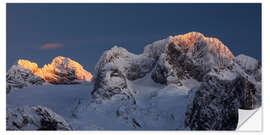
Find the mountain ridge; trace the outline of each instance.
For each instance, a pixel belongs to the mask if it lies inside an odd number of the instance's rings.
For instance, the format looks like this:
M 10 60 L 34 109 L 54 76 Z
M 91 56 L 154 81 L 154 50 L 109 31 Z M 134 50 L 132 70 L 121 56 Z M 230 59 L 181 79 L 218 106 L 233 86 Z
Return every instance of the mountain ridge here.
M 196 80 L 202 85 L 201 87 L 195 86 L 191 88 L 196 90 L 197 95 L 205 96 L 205 98 L 200 98 L 200 96 L 196 96 L 190 101 L 188 106 L 196 106 L 200 105 L 204 102 L 205 107 L 188 107 L 192 113 L 186 113 L 186 119 L 192 116 L 199 116 L 203 115 L 204 117 L 191 121 L 187 119 L 185 125 L 187 129 L 198 130 L 231 130 L 236 128 L 238 119 L 237 109 L 254 109 L 260 107 L 261 103 L 261 67 L 258 62 L 248 62 L 254 59 L 243 59 L 244 61 L 255 65 L 254 74 L 249 74 L 243 67 L 241 56 L 235 58 L 229 48 L 216 38 L 209 38 L 198 32 L 193 32 L 182 35 L 170 36 L 169 38 L 153 42 L 145 47 L 143 53 L 137 55 L 129 52 L 123 48 L 115 46 L 111 49 L 104 52 L 100 59 L 96 68 L 94 83 L 94 89 L 91 93 L 98 104 L 114 98 L 115 96 L 121 99 L 130 101 L 130 106 L 136 106 L 136 90 L 129 87 L 129 81 L 133 81 L 144 77 L 150 73 L 153 81 L 165 85 L 173 85 L 181 89 L 185 87 L 185 82 L 189 80 Z M 234 111 L 229 117 L 226 113 L 222 113 L 218 110 Z M 220 118 L 224 118 L 222 123 L 210 123 Z M 228 121 L 233 120 L 237 122 L 233 124 Z M 198 125 L 198 123 L 207 125 L 203 127 Z M 224 103 L 232 101 L 232 104 Z M 222 96 L 222 100 L 217 98 Z M 205 102 L 206 99 L 212 100 Z M 241 83 L 234 83 L 238 81 Z
M 80 83 L 84 81 L 89 83 L 92 79 L 92 74 L 84 69 L 83 68 L 80 64 L 74 61 L 69 58 L 59 56 L 54 58 L 50 64 L 46 64 L 41 68 L 39 68 L 37 64 L 28 60 L 20 59 L 17 62 L 17 64 L 12 66 L 7 73 L 7 78 L 8 82 L 7 87 L 10 91 L 11 87 L 14 86 L 12 83 L 16 85 L 16 81 L 19 85 L 20 81 L 27 82 L 28 77 L 33 78 L 37 78 L 38 82 L 37 84 L 40 85 L 43 83 L 58 84 L 75 84 Z M 20 73 L 24 72 L 25 75 L 24 75 L 23 79 L 19 79 L 22 74 Z M 34 79 L 30 82 L 34 82 L 35 79 Z M 30 83 L 34 85 L 36 84 L 34 83 Z M 24 87 L 22 85 L 18 87 Z
M 68 123 L 71 123 L 72 129 L 93 129 L 89 127 L 96 127 L 99 129 L 125 129 L 138 130 L 160 129 L 169 130 L 235 130 L 237 126 L 239 109 L 255 109 L 261 106 L 261 63 L 255 59 L 242 54 L 235 57 L 228 47 L 216 38 L 205 37 L 202 33 L 196 32 L 191 32 L 181 35 L 171 36 L 165 39 L 159 40 L 145 46 L 143 53 L 139 54 L 134 54 L 121 47 L 115 46 L 108 50 L 104 51 L 96 65 L 92 83 L 89 84 L 89 96 L 83 97 L 87 99 L 81 100 L 82 97 L 72 97 L 79 100 L 73 108 L 65 108 L 69 112 L 62 112 L 62 110 L 50 104 L 51 101 L 46 101 L 46 104 L 57 111 L 57 114 L 64 116 Z M 27 73 L 32 74 L 41 72 L 36 64 L 29 61 L 23 61 L 20 63 L 26 63 Z M 118 122 L 118 124 L 111 126 L 106 123 L 102 123 L 99 119 L 110 121 Z M 13 97 L 22 98 L 19 93 L 14 92 L 10 94 L 9 101 Z M 43 70 L 52 69 L 56 66 L 45 65 Z M 78 125 L 79 118 L 82 118 L 91 123 L 84 122 L 84 120 Z M 57 70 L 66 69 L 70 69 L 64 66 L 60 66 Z M 66 61 L 61 58 L 61 62 L 53 61 L 60 64 Z M 92 123 L 91 119 L 92 119 L 98 123 Z M 33 88 L 28 88 L 29 91 L 33 91 Z M 72 117 L 70 117 L 69 111 L 72 112 Z M 56 94 L 55 97 L 63 97 Z M 68 98 L 67 103 L 71 103 Z M 74 84 L 72 83 L 62 83 L 65 84 Z M 59 74 L 64 76 L 68 74 Z M 47 90 L 53 93 L 55 91 Z M 37 91 L 36 95 L 40 95 Z

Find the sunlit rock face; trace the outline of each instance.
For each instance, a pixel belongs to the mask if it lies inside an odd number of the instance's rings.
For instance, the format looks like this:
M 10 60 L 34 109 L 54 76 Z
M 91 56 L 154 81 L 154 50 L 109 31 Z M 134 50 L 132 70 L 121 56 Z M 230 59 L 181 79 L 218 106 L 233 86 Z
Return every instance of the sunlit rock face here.
M 183 35 L 171 36 L 168 41 L 165 45 L 165 51 L 161 53 L 156 65 L 152 72 L 152 78 L 155 82 L 163 84 L 175 84 L 180 87 L 183 86 L 183 81 L 191 78 L 196 80 L 202 82 L 204 77 L 209 74 L 216 75 L 222 80 L 232 80 L 241 75 L 245 80 L 246 84 L 243 88 L 244 94 L 240 101 L 241 103 L 241 109 L 253 109 L 259 107 L 261 104 L 261 64 L 257 60 L 253 58 L 248 56 L 242 55 L 235 57 L 229 49 L 222 42 L 215 38 L 210 38 L 206 37 L 202 34 L 197 32 L 191 32 Z
M 82 81 L 87 81 L 87 82 L 91 81 L 92 77 L 92 74 L 83 69 L 83 67 L 78 63 L 74 61 L 69 58 L 59 56 L 53 59 L 51 64 L 45 65 L 41 68 L 38 68 L 37 64 L 26 60 L 20 60 L 19 59 L 18 64 L 25 68 L 30 70 L 33 73 L 38 76 L 44 79 L 46 82 L 56 84 L 66 84 L 79 83 Z
M 25 68 L 26 69 L 30 70 L 32 73 L 36 73 L 39 69 L 38 65 L 36 63 L 28 61 L 29 60 L 19 59 L 17 63 L 19 65 Z
M 51 64 L 45 65 L 34 73 L 44 79 L 46 82 L 56 84 L 68 84 L 79 83 L 83 81 L 85 81 L 90 82 L 92 78 L 92 74 L 85 70 L 83 68 L 80 64 L 74 61 L 69 58 L 61 57 L 63 56 L 59 56 L 55 58 L 54 58 Z
M 127 81 L 135 80 L 144 77 L 146 74 L 151 72 L 151 77 L 155 82 L 168 85 L 171 84 L 175 84 L 181 88 L 183 85 L 183 81 L 189 79 L 194 79 L 201 82 L 206 74 L 211 74 L 215 75 L 224 80 L 232 80 L 241 75 L 247 79 L 247 87 L 245 89 L 250 89 L 254 88 L 252 91 L 248 90 L 248 93 L 255 93 L 256 100 L 260 99 L 260 84 L 259 84 L 261 76 L 260 64 L 254 58 L 241 56 L 235 57 L 226 45 L 216 38 L 206 37 L 202 34 L 198 32 L 191 32 L 181 35 L 171 36 L 165 39 L 154 42 L 144 48 L 144 52 L 142 54 L 136 55 L 129 52 L 126 49 L 116 46 L 104 53 L 97 64 L 95 70 L 95 89 L 92 93 L 105 93 L 111 91 L 112 88 L 117 88 L 113 84 L 117 84 L 121 81 L 121 89 L 127 87 Z M 259 101 L 255 102 L 255 98 L 252 102 L 253 109 Z M 241 101 L 243 102 L 249 100 L 251 96 L 246 96 L 247 97 Z M 246 61 L 251 61 L 250 64 L 246 64 Z M 121 79 L 115 79 L 115 77 L 119 77 Z M 116 81 L 118 83 L 111 83 Z M 255 82 L 251 80 L 257 80 Z M 114 95 L 113 93 L 108 95 Z
M 58 56 L 52 60 L 51 64 L 45 65 L 41 68 L 39 68 L 37 64 L 23 59 L 18 60 L 17 65 L 13 65 L 11 69 L 8 71 L 7 76 L 7 89 L 8 93 L 12 88 L 20 88 L 30 85 L 28 84 L 35 85 L 40 85 L 44 83 L 45 82 L 55 84 L 75 84 L 85 82 L 90 82 L 92 78 L 92 74 L 84 69 L 80 64 L 74 61 L 69 58 Z
M 253 58 L 242 55 L 235 57 L 229 49 L 229 48 L 216 38 L 206 37 L 202 34 L 198 32 L 191 32 L 186 34 L 168 37 L 168 38 L 154 42 L 146 46 L 142 54 L 136 55 L 129 52 L 126 49 L 116 46 L 111 49 L 104 52 L 96 66 L 95 70 L 94 89 L 91 94 L 100 99 L 109 99 L 117 95 L 121 95 L 127 99 L 134 97 L 134 89 L 130 89 L 129 82 L 143 77 L 149 73 L 154 82 L 166 85 L 173 85 L 180 89 L 186 88 L 185 83 L 189 80 L 196 80 L 199 84 L 199 86 L 194 85 L 190 90 L 189 95 L 194 97 L 190 99 L 187 109 L 186 107 L 185 124 L 186 128 L 193 130 L 233 130 L 237 127 L 238 119 L 238 109 L 253 109 L 261 106 L 261 64 Z
M 70 116 L 79 118 L 85 124 L 81 118 L 92 116 L 104 119 L 110 117 L 114 120 L 121 120 L 121 129 L 125 129 L 122 124 L 130 126 L 134 129 L 144 130 L 149 129 L 153 130 L 160 128 L 167 130 L 235 130 L 238 123 L 238 109 L 253 109 L 261 106 L 261 64 L 255 59 L 244 55 L 234 56 L 230 50 L 218 39 L 205 37 L 203 34 L 196 32 L 191 32 L 186 34 L 168 37 L 168 38 L 154 42 L 146 46 L 142 54 L 134 54 L 129 52 L 123 48 L 115 46 L 103 53 L 95 67 L 94 88 L 91 92 L 92 97 L 88 100 L 82 101 L 80 97 L 74 108 L 72 115 L 63 115 L 71 124 L 75 124 L 74 128 L 79 127 L 77 119 L 71 123 Z M 56 57 L 51 64 L 46 65 L 42 68 L 38 68 L 38 64 L 25 60 L 19 60 L 17 65 L 14 65 L 7 75 L 7 88 L 19 88 L 31 85 L 40 85 L 46 82 L 54 84 L 73 84 L 92 80 L 92 75 L 83 69 L 81 65 L 71 59 L 63 57 Z M 67 123 L 60 119 L 50 116 L 57 116 L 53 112 L 47 108 L 39 107 L 30 107 L 8 108 L 7 127 L 11 130 L 42 129 L 70 129 Z M 101 116 L 96 115 L 85 115 L 87 110 L 92 112 L 91 107 L 96 111 L 96 106 L 104 109 L 97 109 Z M 85 105 L 89 105 L 89 100 L 91 105 L 86 110 Z M 42 119 L 43 123 L 39 123 L 38 119 Z M 119 125 L 115 122 L 118 129 Z M 111 116 L 106 112 L 110 112 Z
M 22 107 L 12 108 L 8 107 L 7 109 L 7 113 L 6 122 L 7 130 L 72 130 L 71 126 L 59 115 L 52 111 L 52 110 L 42 106 L 31 106 L 33 107 L 28 106 L 24 106 Z
M 225 46 L 222 42 L 215 38 L 206 38 L 203 34 L 196 32 L 191 32 L 186 34 L 170 37 L 168 42 L 166 46 L 166 49 L 164 53 L 162 53 L 152 74 L 153 80 L 159 83 L 168 84 L 172 83 L 176 84 L 180 86 L 182 85 L 181 80 L 186 79 L 193 77 L 194 79 L 201 80 L 204 75 L 212 70 L 218 72 L 221 70 L 225 70 L 229 68 L 233 62 L 234 57 L 230 50 Z

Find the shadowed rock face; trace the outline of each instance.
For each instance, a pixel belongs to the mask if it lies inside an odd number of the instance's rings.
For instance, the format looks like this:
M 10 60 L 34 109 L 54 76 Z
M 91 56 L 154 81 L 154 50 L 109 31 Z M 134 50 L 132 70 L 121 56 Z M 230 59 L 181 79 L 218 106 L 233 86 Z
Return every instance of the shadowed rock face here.
M 25 107 L 15 108 L 7 108 L 7 115 L 6 119 L 7 123 L 7 130 L 72 130 L 71 126 L 60 116 L 51 110 L 45 107 L 39 106 L 31 106 L 33 107 L 23 106 Z
M 95 68 L 94 89 L 91 94 L 96 103 L 101 103 L 105 100 L 121 97 L 120 107 L 114 112 L 117 116 L 129 121 L 135 128 L 142 128 L 144 124 L 132 117 L 132 113 L 136 113 L 137 107 L 135 97 L 135 92 L 129 87 L 130 81 L 141 78 L 150 73 L 152 78 L 155 82 L 167 85 L 174 84 L 172 85 L 178 88 L 186 85 L 184 81 L 190 79 L 196 81 L 197 85 L 192 88 L 189 93 L 189 102 L 187 108 L 182 108 L 186 110 L 185 117 L 185 127 L 192 130 L 232 130 L 236 129 L 238 121 L 238 109 L 253 109 L 261 106 L 261 64 L 256 60 L 250 57 L 243 55 L 235 57 L 225 45 L 217 39 L 213 38 L 207 38 L 202 33 L 192 32 L 183 35 L 179 35 L 155 42 L 146 46 L 143 53 L 138 55 L 130 53 L 125 49 L 117 46 L 103 53 Z M 68 58 L 62 57 L 56 57 L 51 64 L 46 65 L 42 68 L 38 68 L 38 64 L 25 60 L 19 60 L 17 65 L 15 65 L 7 72 L 7 93 L 13 88 L 21 88 L 30 85 L 41 85 L 45 82 L 55 84 L 75 84 L 84 81 L 91 81 L 92 77 L 91 73 L 87 72 L 80 64 Z M 8 130 L 25 130 L 29 129 L 46 130 L 70 130 L 71 128 L 65 120 L 49 109 L 44 107 L 33 107 L 8 108 L 7 124 Z M 192 87 L 185 87 L 187 89 Z M 175 119 L 173 115 L 171 117 Z
M 242 98 L 243 94 L 242 88 L 245 87 L 245 79 L 240 76 L 232 81 L 221 80 L 217 77 L 211 75 L 204 78 L 204 81 L 200 87 L 192 90 L 190 97 L 190 103 L 187 110 L 185 120 L 185 127 L 186 127 L 192 130 L 235 130 L 237 126 L 238 122 L 238 109 L 240 105 L 239 100 Z
M 96 99 L 109 99 L 113 96 L 115 95 L 122 96 L 122 98 L 128 99 L 133 97 L 130 90 L 129 90 L 127 82 L 129 80 L 136 80 L 136 79 L 144 77 L 148 72 L 150 72 L 153 67 L 154 62 L 155 62 L 153 58 L 149 57 L 146 55 L 137 55 L 130 53 L 125 49 L 120 47 L 115 46 L 112 49 L 105 51 L 101 57 L 96 65 L 95 70 L 94 89 L 92 92 L 92 96 L 93 94 Z
M 90 82 L 92 78 L 92 74 L 83 69 L 83 67 L 78 63 L 68 58 L 67 58 L 59 56 L 55 58 L 54 58 L 51 64 L 45 65 L 44 64 L 43 68 L 38 68 L 38 64 L 31 62 L 27 60 L 21 60 L 23 59 L 18 60 L 17 65 L 13 65 L 9 70 L 6 77 L 7 79 L 7 92 L 8 92 L 13 88 L 20 88 L 25 87 L 29 85 L 40 85 L 44 83 L 45 82 L 55 84 L 75 84 L 83 82 L 83 81 Z
M 241 100 L 241 104 L 240 108 L 243 109 L 252 109 L 257 108 L 261 106 L 261 63 L 259 62 L 255 59 L 251 57 L 241 54 L 236 57 L 235 62 L 240 66 L 243 71 L 241 74 L 244 78 L 245 76 L 245 83 L 246 83 L 244 91 L 244 95 L 242 99 Z
M 120 89 L 125 89 L 127 80 L 135 80 L 143 77 L 148 73 L 152 71 L 151 77 L 155 82 L 163 84 L 175 84 L 179 86 L 183 86 L 182 80 L 191 79 L 191 78 L 201 82 L 202 80 L 208 73 L 215 74 L 226 80 L 231 80 L 239 74 L 245 78 L 248 76 L 247 82 L 249 82 L 245 90 L 250 96 L 246 96 L 240 101 L 244 104 L 250 100 L 255 97 L 255 96 L 249 93 L 257 93 L 256 95 L 256 100 L 259 99 L 260 87 L 261 74 L 260 65 L 255 59 L 242 55 L 235 57 L 231 52 L 222 42 L 215 38 L 209 38 L 198 32 L 192 32 L 185 34 L 167 38 L 163 40 L 157 41 L 152 44 L 145 46 L 144 53 L 137 55 L 130 53 L 125 49 L 120 47 L 114 47 L 103 54 L 96 66 L 95 89 L 92 93 L 105 93 L 103 92 L 97 92 L 100 88 L 104 91 L 112 91 L 111 88 L 106 86 L 110 85 L 114 86 L 106 81 L 110 75 L 107 74 L 117 71 L 120 79 L 113 79 L 116 80 L 121 81 Z M 252 105 L 242 107 L 246 109 L 257 107 L 258 101 L 252 99 Z M 252 85 L 255 85 L 252 90 Z M 113 93 L 108 95 L 114 95 Z M 233 75 L 226 75 L 231 74 Z
M 261 81 L 261 63 L 259 62 L 255 59 L 251 57 L 241 54 L 239 55 L 235 58 L 235 62 L 238 63 L 245 72 L 246 73 L 249 75 L 251 75 L 255 76 L 255 80 L 257 81 Z
M 117 69 L 111 69 L 111 70 L 107 72 L 103 72 L 99 74 L 99 75 L 95 81 L 95 88 L 92 92 L 92 94 L 96 100 L 97 102 L 101 102 L 104 99 L 109 99 L 113 96 L 116 95 L 120 96 L 124 99 L 128 99 L 132 97 L 132 95 L 127 86 L 127 81 L 125 76 Z
M 109 99 L 116 95 L 124 95 L 125 98 L 133 97 L 132 92 L 128 86 L 128 81 L 135 80 L 144 77 L 147 73 L 151 73 L 151 77 L 155 82 L 167 85 L 172 84 L 176 85 L 180 87 L 184 86 L 184 80 L 193 79 L 201 83 L 201 86 L 192 89 L 193 93 L 189 93 L 192 97 L 186 113 L 185 124 L 187 128 L 194 130 L 234 130 L 238 122 L 238 109 L 253 109 L 261 106 L 261 64 L 256 60 L 248 56 L 242 55 L 235 57 L 229 49 L 222 42 L 215 38 L 209 38 L 198 32 L 191 32 L 183 35 L 172 36 L 166 39 L 158 41 L 146 46 L 143 53 L 139 55 L 132 54 L 123 48 L 118 47 L 114 47 L 103 54 L 96 66 L 95 86 L 92 95 L 101 99 Z
M 241 104 L 240 108 L 243 109 L 252 109 L 257 108 L 261 106 L 261 91 L 258 90 L 262 90 L 257 88 L 256 89 L 256 85 L 250 81 L 249 80 L 245 80 L 245 86 L 243 98 L 241 98 L 240 102 Z
M 151 76 L 154 81 L 158 83 L 165 84 L 175 84 L 179 86 L 183 86 L 183 81 L 192 78 L 196 80 L 201 82 L 204 77 L 209 73 L 214 74 L 226 80 L 232 80 L 238 75 L 242 76 L 246 80 L 246 84 L 242 91 L 245 91 L 245 96 L 242 97 L 241 102 L 241 109 L 253 109 L 259 107 L 261 104 L 261 64 L 255 59 L 245 55 L 241 55 L 234 57 L 230 50 L 220 41 L 214 38 L 208 38 L 199 33 L 193 32 L 187 34 L 171 37 L 166 46 L 164 51 L 159 58 L 155 67 L 152 72 Z
M 24 68 L 20 65 L 13 65 L 9 71 L 7 72 L 6 79 L 7 84 L 6 87 L 6 92 L 8 93 L 13 89 L 26 87 L 32 85 L 41 85 L 46 82 L 45 81 L 45 80 L 38 76 L 37 76 L 34 74 L 29 70 Z
M 155 65 L 158 59 L 165 49 L 165 45 L 168 41 L 168 39 L 163 39 L 165 40 L 160 40 L 148 45 L 144 48 L 144 53 L 138 55 L 130 53 L 126 49 L 119 47 L 115 46 L 109 50 L 108 50 L 103 53 L 95 67 L 94 88 L 92 94 L 95 97 L 99 97 L 107 99 L 111 98 L 114 95 L 127 95 L 124 97 L 128 98 L 133 96 L 128 88 L 127 81 L 132 81 L 144 77 L 147 73 L 151 72 Z M 100 93 L 111 93 L 104 95 Z M 122 85 L 116 85 L 120 83 Z M 110 95 L 108 97 L 105 95 Z M 110 81 L 107 80 L 114 80 Z M 111 92 L 116 91 L 118 92 Z

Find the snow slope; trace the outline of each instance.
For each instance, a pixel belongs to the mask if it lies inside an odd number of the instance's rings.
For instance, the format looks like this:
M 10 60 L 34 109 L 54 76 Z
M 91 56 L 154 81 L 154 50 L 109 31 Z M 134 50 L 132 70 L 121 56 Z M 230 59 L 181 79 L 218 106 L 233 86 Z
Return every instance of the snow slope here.
M 167 85 L 169 86 L 158 84 L 153 82 L 149 74 L 146 77 L 135 81 L 128 82 L 132 89 L 136 89 L 135 93 L 136 103 L 135 110 L 130 110 L 126 116 L 129 119 L 120 116 L 116 113 L 125 103 L 116 99 L 109 100 L 102 104 L 97 104 L 91 101 L 90 93 L 93 86 L 92 83 L 88 83 L 77 85 L 52 85 L 34 86 L 12 91 L 7 96 L 7 104 L 9 108 L 28 106 L 45 106 L 61 116 L 69 123 L 73 130 L 188 130 L 184 128 L 184 117 L 188 100 L 188 90 L 196 85 L 201 85 L 196 80 L 189 80 L 185 82 L 185 87 L 180 88 L 173 85 Z M 242 110 L 239 117 L 240 123 L 246 118 L 249 111 L 245 110 L 243 114 Z M 136 121 L 140 126 L 134 126 L 134 121 Z
M 104 52 L 101 56 L 95 68 L 95 75 L 92 83 L 88 83 L 84 82 L 79 85 L 53 85 L 45 83 L 41 86 L 33 86 L 11 91 L 7 96 L 7 101 L 8 109 L 29 106 L 44 106 L 43 110 L 49 109 L 52 114 L 60 115 L 64 119 L 60 121 L 67 121 L 73 130 L 236 130 L 238 122 L 238 109 L 252 109 L 260 107 L 261 103 L 261 64 L 256 60 L 250 57 L 242 55 L 235 57 L 231 52 L 222 42 L 215 38 L 209 38 L 200 33 L 192 32 L 183 35 L 179 35 L 154 42 L 146 46 L 143 53 L 138 55 L 128 52 L 126 49 L 116 46 Z M 59 84 L 71 84 L 66 82 L 65 78 L 73 80 L 75 72 L 69 70 L 69 65 L 65 58 L 59 57 L 60 62 L 53 61 L 57 66 L 48 66 L 51 72 L 60 71 L 59 77 L 64 78 L 64 83 L 56 83 Z M 34 66 L 25 66 L 32 70 Z
M 97 104 L 92 101 L 90 93 L 92 88 L 92 84 L 87 83 L 79 85 L 52 85 L 34 86 L 12 91 L 7 96 L 7 101 L 8 107 L 19 107 L 27 105 L 34 106 L 40 105 L 45 106 L 61 116 L 70 124 L 73 130 L 96 130 L 100 129 L 109 130 L 169 130 L 184 129 L 184 120 L 185 110 L 187 103 L 187 95 L 189 88 L 188 89 L 189 84 L 198 83 L 194 80 L 187 81 L 187 87 L 179 88 L 173 85 L 168 86 L 159 84 L 153 82 L 149 74 L 144 78 L 133 81 L 129 81 L 129 85 L 135 94 L 136 106 L 132 105 L 127 101 L 121 101 L 117 98 L 115 98 L 108 100 L 101 104 Z

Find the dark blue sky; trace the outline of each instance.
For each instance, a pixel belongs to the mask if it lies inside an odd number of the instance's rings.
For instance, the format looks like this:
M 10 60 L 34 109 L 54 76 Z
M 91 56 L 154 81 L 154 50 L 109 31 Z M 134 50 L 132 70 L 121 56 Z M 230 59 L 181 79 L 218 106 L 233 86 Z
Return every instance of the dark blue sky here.
M 95 64 L 104 51 L 116 45 L 123 47 L 134 53 L 141 53 L 144 46 L 154 41 L 166 38 L 170 35 L 182 34 L 193 31 L 197 31 L 209 36 L 218 38 L 226 45 L 230 48 L 234 55 L 243 53 L 261 60 L 261 4 L 7 4 L 7 69 L 20 58 L 26 59 L 38 63 L 40 67 L 44 64 L 50 63 L 53 58 L 57 56 L 65 56 L 75 60 L 85 67 L 88 71 L 93 72 Z M 58 48 L 44 49 L 44 45 L 49 46 L 58 46 Z

